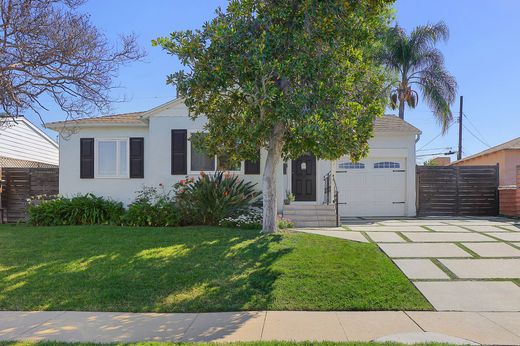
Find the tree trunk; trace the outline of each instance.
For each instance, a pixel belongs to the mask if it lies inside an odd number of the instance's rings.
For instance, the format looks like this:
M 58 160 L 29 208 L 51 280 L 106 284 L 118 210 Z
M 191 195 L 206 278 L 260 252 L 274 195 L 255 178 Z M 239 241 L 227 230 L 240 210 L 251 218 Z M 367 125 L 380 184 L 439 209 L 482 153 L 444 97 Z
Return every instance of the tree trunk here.
M 399 100 L 399 117 L 404 120 L 405 103 L 405 101 L 403 100 Z
M 281 157 L 283 142 L 283 136 L 284 126 L 281 124 L 276 124 L 273 129 L 269 140 L 267 156 L 263 177 L 263 184 L 262 188 L 263 194 L 263 225 L 262 230 L 267 233 L 275 232 L 277 228 L 276 222 L 277 212 L 277 195 L 276 184 L 277 172 L 276 170 Z

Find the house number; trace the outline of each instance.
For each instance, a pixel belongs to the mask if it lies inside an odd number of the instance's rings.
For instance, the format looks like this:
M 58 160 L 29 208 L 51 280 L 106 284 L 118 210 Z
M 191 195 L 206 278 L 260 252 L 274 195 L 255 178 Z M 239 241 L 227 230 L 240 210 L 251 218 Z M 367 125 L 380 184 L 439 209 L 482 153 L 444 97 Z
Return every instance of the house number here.
M 301 169 L 302 171 L 306 170 L 306 162 L 302 162 L 301 165 Z

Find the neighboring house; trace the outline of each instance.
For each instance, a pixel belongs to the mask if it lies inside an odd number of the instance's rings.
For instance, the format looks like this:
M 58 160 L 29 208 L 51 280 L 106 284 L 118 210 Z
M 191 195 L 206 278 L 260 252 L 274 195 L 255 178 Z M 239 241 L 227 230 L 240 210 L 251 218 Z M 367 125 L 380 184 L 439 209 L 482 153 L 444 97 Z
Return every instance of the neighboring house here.
M 502 186 L 512 185 L 516 184 L 516 167 L 520 165 L 520 137 L 514 139 L 483 151 L 454 162 L 450 165 L 459 166 L 490 165 L 499 165 L 499 185 Z
M 2 167 L 19 168 L 33 168 L 42 167 L 46 168 L 57 167 L 59 162 L 59 153 L 58 144 L 36 126 L 23 117 L 9 117 L 5 116 L 0 119 L 0 171 Z
M 128 203 L 135 199 L 135 192 L 144 185 L 158 187 L 160 183 L 167 188 L 187 176 L 196 176 L 202 171 L 226 170 L 240 175 L 245 179 L 259 184 L 260 188 L 265 160 L 265 152 L 260 152 L 260 160 L 256 162 L 246 161 L 235 167 L 230 167 L 224 158 L 209 157 L 191 147 L 190 138 L 203 130 L 206 119 L 201 117 L 193 121 L 188 117 L 188 110 L 181 99 L 177 99 L 145 112 L 131 113 L 72 121 L 45 124 L 49 128 L 62 132 L 60 140 L 60 193 L 67 195 L 90 192 Z M 370 141 L 370 155 L 357 163 L 351 163 L 347 156 L 336 161 L 317 160 L 309 154 L 278 166 L 278 207 L 281 212 L 286 192 L 293 192 L 297 204 L 324 204 L 324 176 L 332 172 L 338 185 L 341 216 L 415 216 L 415 142 L 421 131 L 395 116 L 385 116 L 375 121 L 375 136 Z
M 436 157 L 432 159 L 428 162 L 429 165 L 434 166 L 446 166 L 450 165 L 451 161 L 450 157 L 442 156 L 444 157 Z

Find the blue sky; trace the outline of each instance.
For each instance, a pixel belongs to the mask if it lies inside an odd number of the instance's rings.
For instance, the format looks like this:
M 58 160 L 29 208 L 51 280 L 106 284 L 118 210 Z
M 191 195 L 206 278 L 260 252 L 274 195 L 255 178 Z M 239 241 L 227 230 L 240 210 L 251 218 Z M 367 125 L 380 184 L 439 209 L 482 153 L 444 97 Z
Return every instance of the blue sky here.
M 464 112 L 470 121 L 464 119 L 468 128 L 474 135 L 464 128 L 463 154 L 469 155 L 511 139 L 520 136 L 520 120 L 517 104 L 518 82 L 520 78 L 520 68 L 517 61 L 520 54 L 518 15 L 520 11 L 520 0 L 398 0 L 395 5 L 397 22 L 407 30 L 421 24 L 443 20 L 449 25 L 451 35 L 448 42 L 439 46 L 445 55 L 447 68 L 457 79 L 459 86 L 459 94 L 464 96 Z M 134 32 L 148 55 L 143 62 L 133 63 L 121 69 L 115 83 L 121 87 L 113 94 L 117 97 L 124 97 L 127 101 L 113 104 L 113 112 L 128 112 L 146 110 L 174 98 L 174 88 L 165 84 L 166 75 L 181 68 L 175 58 L 158 48 L 151 47 L 150 41 L 159 36 L 165 36 L 171 31 L 197 28 L 213 16 L 214 8 L 227 4 L 222 0 L 198 0 L 188 1 L 156 0 L 145 2 L 134 0 L 90 0 L 80 9 L 90 14 L 93 22 L 112 40 L 117 39 L 118 34 Z M 457 126 L 453 125 L 446 136 L 438 136 L 441 130 L 428 109 L 421 100 L 418 107 L 405 113 L 405 119 L 423 131 L 422 137 L 417 146 L 418 154 L 445 152 L 447 147 L 457 148 Z M 51 111 L 42 113 L 45 121 L 62 120 L 65 114 L 55 107 L 51 107 Z M 458 115 L 458 99 L 452 110 Z M 39 125 L 39 120 L 29 114 L 29 118 Z M 443 149 L 424 151 L 435 148 Z

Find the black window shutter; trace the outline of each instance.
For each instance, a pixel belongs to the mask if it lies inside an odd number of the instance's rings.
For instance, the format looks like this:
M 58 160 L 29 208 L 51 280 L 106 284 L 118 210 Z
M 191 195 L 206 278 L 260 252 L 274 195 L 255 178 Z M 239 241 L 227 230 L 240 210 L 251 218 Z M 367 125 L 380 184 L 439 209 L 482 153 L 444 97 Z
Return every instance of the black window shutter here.
M 144 138 L 140 137 L 129 138 L 130 152 L 129 158 L 130 160 L 130 178 L 144 178 Z
M 187 174 L 187 130 L 176 130 L 171 130 L 171 175 Z
M 80 179 L 90 179 L 94 178 L 94 138 L 80 138 Z
M 244 174 L 252 175 L 256 175 L 260 174 L 260 163 L 261 165 L 260 158 L 260 151 L 258 151 L 257 155 L 258 159 L 256 161 L 246 160 L 245 159 L 244 170 Z

